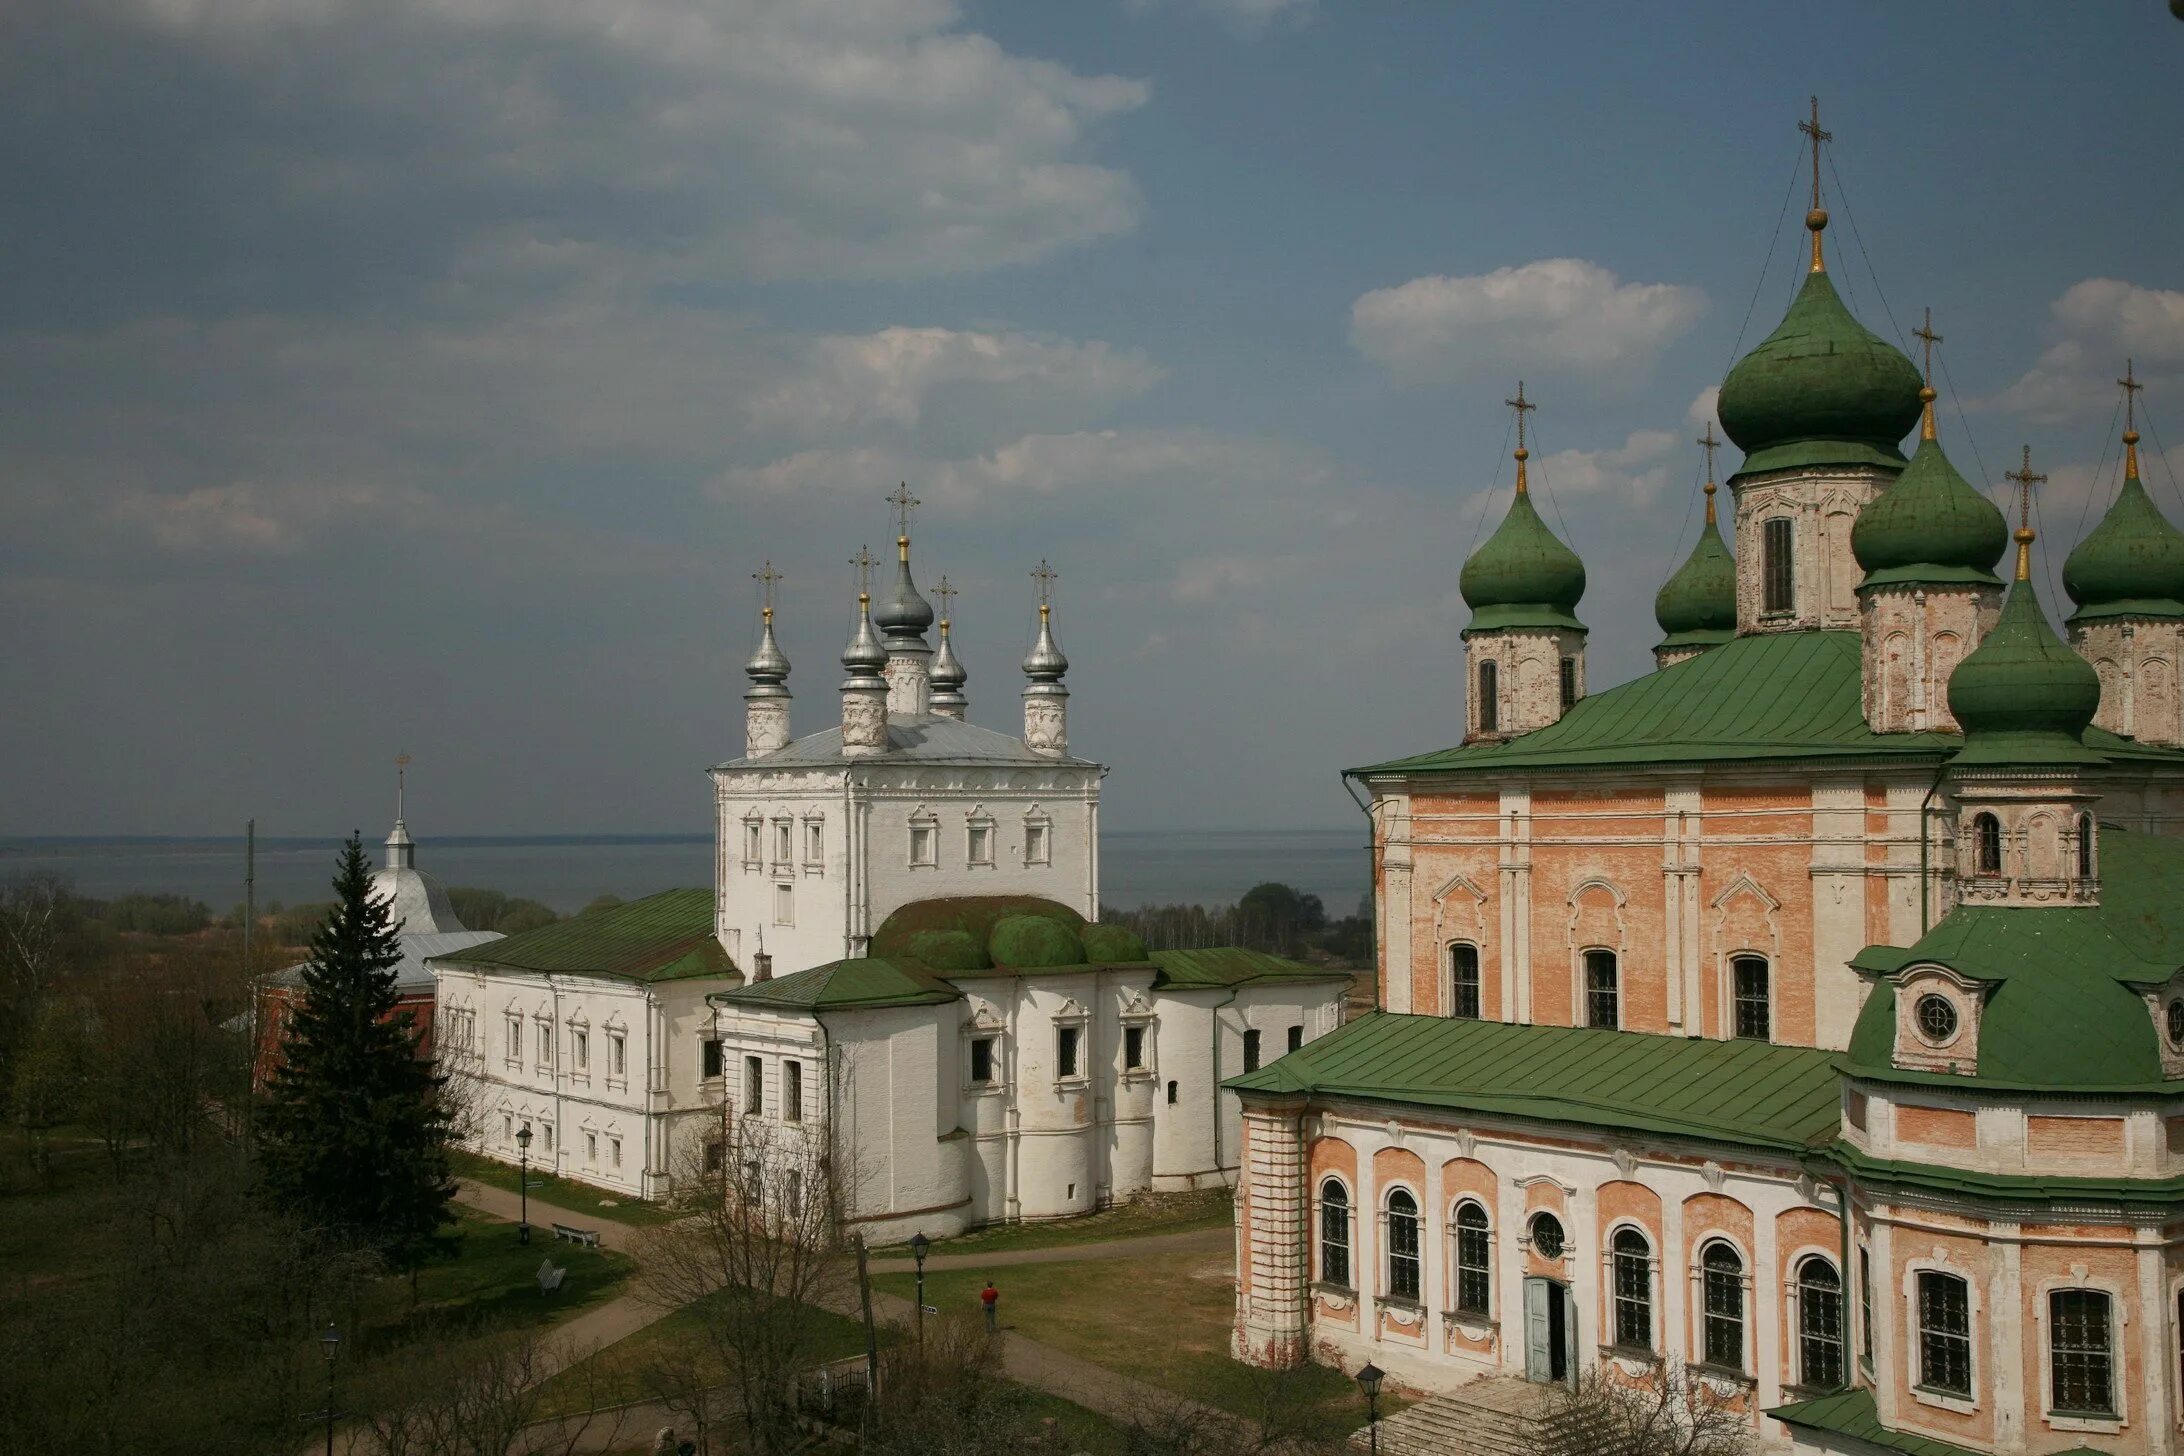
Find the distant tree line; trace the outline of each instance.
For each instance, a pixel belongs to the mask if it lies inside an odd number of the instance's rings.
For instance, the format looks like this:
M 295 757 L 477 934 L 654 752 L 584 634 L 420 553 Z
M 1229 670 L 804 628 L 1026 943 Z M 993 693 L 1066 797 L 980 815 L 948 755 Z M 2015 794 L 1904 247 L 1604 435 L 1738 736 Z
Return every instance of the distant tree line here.
M 1373 933 L 1370 896 L 1363 897 L 1354 915 L 1330 919 L 1320 897 L 1279 882 L 1265 882 L 1251 888 L 1235 904 L 1210 907 L 1197 904 L 1152 905 L 1129 908 L 1102 906 L 1101 921 L 1126 925 L 1154 950 L 1236 946 L 1294 958 L 1317 959 L 1344 966 L 1366 966 L 1372 959 Z

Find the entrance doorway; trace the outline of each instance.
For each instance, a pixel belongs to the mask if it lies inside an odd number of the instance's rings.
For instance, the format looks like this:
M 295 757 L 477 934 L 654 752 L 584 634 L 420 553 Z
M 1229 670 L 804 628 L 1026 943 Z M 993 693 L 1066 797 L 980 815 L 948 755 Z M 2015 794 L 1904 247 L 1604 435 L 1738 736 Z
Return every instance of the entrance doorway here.
M 1577 1374 L 1577 1339 L 1575 1306 L 1568 1286 L 1556 1280 L 1527 1276 L 1524 1281 L 1525 1335 L 1525 1374 L 1528 1381 L 1575 1385 Z

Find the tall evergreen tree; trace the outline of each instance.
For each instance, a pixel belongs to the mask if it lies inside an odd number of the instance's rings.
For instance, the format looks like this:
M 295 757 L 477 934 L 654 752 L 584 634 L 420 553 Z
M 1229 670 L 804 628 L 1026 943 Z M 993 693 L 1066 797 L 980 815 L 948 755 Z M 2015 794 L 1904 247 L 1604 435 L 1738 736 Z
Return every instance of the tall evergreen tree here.
M 303 994 L 287 1019 L 282 1063 L 269 1081 L 267 1104 L 258 1123 L 267 1190 L 280 1204 L 337 1234 L 376 1248 L 397 1268 L 412 1268 L 449 1241 L 442 1231 L 454 1191 L 447 1156 L 451 1116 L 443 1095 L 444 1078 L 416 1054 L 411 1014 L 396 1011 L 395 968 L 403 957 L 387 900 L 372 897 L 371 872 L 358 836 L 351 836 L 340 857 L 333 885 L 337 901 L 313 936 L 311 959 L 303 971 Z

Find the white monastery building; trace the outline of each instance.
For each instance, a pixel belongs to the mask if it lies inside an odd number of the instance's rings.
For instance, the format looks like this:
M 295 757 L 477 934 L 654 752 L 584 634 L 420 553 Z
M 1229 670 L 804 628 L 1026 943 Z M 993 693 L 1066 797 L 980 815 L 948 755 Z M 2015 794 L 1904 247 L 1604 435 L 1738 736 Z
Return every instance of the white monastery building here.
M 893 584 L 875 604 L 865 556 L 836 720 L 799 738 L 791 729 L 790 664 L 777 639 L 768 563 L 758 647 L 748 661 L 744 753 L 711 769 L 717 831 L 713 889 L 669 892 L 437 959 L 444 1056 L 469 1097 L 478 1150 L 514 1162 L 518 1131 L 532 1129 L 531 1159 L 555 1172 L 640 1198 L 664 1196 L 690 1168 L 715 1169 L 729 1142 L 822 1139 L 850 1223 L 874 1241 L 1087 1212 L 1147 1192 L 1232 1184 L 1241 1164 L 1241 1102 L 1221 1085 L 1340 1026 L 1349 975 L 1240 949 L 1149 952 L 1127 928 L 1098 923 L 1098 794 L 1105 767 L 1068 751 L 1066 661 L 1054 635 L 1050 570 L 1041 563 L 1036 641 L 1023 663 L 1021 731 L 1001 732 L 968 721 L 967 672 L 912 578 L 906 488 L 893 497 L 901 522 Z
M 2035 594 L 2029 511 L 2020 502 L 2012 578 L 2009 522 L 1944 456 L 1922 371 L 1851 317 L 1825 269 L 1816 117 L 1810 269 L 1780 328 L 1733 367 L 1719 391 L 1720 423 L 1745 456 L 1729 482 L 1734 555 L 1717 525 L 1710 478 L 1700 544 L 1659 595 L 1659 666 L 1634 682 L 1587 691 L 1582 564 L 1532 508 L 1520 425 L 1515 504 L 1462 570 L 1467 718 L 1456 746 L 1348 771 L 1369 793 L 1375 840 L 1380 1009 L 1231 1084 L 1244 1097 L 1247 1174 L 1239 1192 L 1236 1353 L 1262 1365 L 1375 1363 L 1452 1414 L 1517 1380 L 1567 1383 L 1590 1369 L 1633 1382 L 1671 1361 L 1748 1417 L 1764 1447 L 1844 1456 L 2184 1452 L 2184 843 L 2184 733 L 2175 678 L 2184 638 L 2184 538 L 2147 499 L 2128 415 L 2120 495 L 2062 572 L 2075 609 L 2058 637 Z

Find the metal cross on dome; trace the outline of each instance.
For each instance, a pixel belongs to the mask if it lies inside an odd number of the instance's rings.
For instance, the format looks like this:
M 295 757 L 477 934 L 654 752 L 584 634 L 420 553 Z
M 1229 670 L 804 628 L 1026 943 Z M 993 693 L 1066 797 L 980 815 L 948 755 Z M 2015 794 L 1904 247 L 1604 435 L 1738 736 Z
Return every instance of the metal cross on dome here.
M 1521 450 L 1526 448 L 1526 429 L 1525 414 L 1538 409 L 1537 405 L 1528 401 L 1525 395 L 1524 382 L 1520 379 L 1515 398 L 1505 400 L 1505 404 L 1516 412 L 1518 447 Z
M 940 616 L 943 623 L 947 623 L 952 617 L 952 602 L 961 592 L 953 586 L 948 577 L 943 573 L 934 589 L 934 595 L 940 600 Z
M 1924 374 L 1926 382 L 1930 387 L 1933 375 L 1933 356 L 1934 346 L 1944 341 L 1943 337 L 1931 329 L 1931 310 L 1929 306 L 1924 312 L 1924 321 L 1921 326 L 1912 331 L 1913 335 L 1922 341 L 1924 354 Z
M 923 503 L 908 491 L 907 482 L 901 482 L 896 492 L 888 494 L 885 498 L 894 508 L 898 537 L 906 538 L 909 534 L 909 521 L 911 512 Z
M 2126 419 L 2126 432 L 2135 432 L 2135 395 L 2146 387 L 2136 379 L 2134 362 L 2127 357 L 2126 375 L 2116 381 L 2125 393 Z
M 1822 142 L 1832 141 L 1832 132 L 1822 129 L 1819 123 L 1819 108 L 1818 99 L 1815 95 L 1810 98 L 1811 112 L 1809 121 L 1801 121 L 1797 128 L 1811 140 L 1811 168 L 1812 174 L 1811 205 L 1814 210 L 1820 209 L 1820 149 Z
M 1705 457 L 1707 482 L 1712 484 L 1715 471 L 1715 453 L 1722 441 L 1716 437 L 1709 420 L 1701 437 L 1695 441 L 1703 446 Z
M 752 574 L 754 579 L 760 583 L 762 598 L 762 608 L 765 618 L 770 622 L 775 606 L 774 589 L 776 584 L 785 578 L 776 570 L 768 558 L 760 571 Z
M 2006 478 L 2018 484 L 2020 491 L 2020 530 L 2029 530 L 2029 514 L 2033 486 L 2046 483 L 2048 479 L 2047 475 L 2032 472 L 2029 465 L 2029 444 L 2022 447 L 2021 464 L 2019 470 L 2006 472 Z
M 858 552 L 848 561 L 856 570 L 860 596 L 869 596 L 871 571 L 877 560 L 866 546 L 861 545 Z
M 1054 570 L 1046 560 L 1042 559 L 1038 567 L 1029 574 L 1039 584 L 1040 603 L 1042 607 L 1051 604 L 1052 586 L 1060 574 Z

